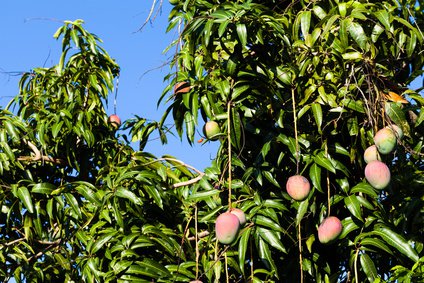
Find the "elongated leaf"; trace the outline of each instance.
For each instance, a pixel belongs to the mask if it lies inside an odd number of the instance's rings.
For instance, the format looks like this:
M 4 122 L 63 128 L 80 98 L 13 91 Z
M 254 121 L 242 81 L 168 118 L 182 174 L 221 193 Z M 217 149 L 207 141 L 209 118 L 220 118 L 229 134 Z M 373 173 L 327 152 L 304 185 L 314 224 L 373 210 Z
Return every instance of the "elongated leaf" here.
M 343 229 L 342 232 L 339 237 L 339 239 L 343 239 L 344 238 L 351 232 L 355 230 L 359 229 L 359 226 L 355 223 L 351 217 L 348 217 L 342 220 Z
M 78 218 L 82 218 L 82 214 L 77 200 L 72 194 L 68 193 L 65 193 L 63 194 L 67 202 L 76 214 Z
M 407 122 L 405 114 L 402 109 L 399 105 L 393 102 L 386 102 L 385 105 L 385 109 L 386 113 L 394 123 L 400 127 L 406 136 L 410 136 L 410 130 L 409 123 Z
M 309 172 L 309 176 L 311 180 L 312 184 L 318 191 L 323 192 L 322 188 L 321 187 L 321 168 L 315 163 L 313 163 L 310 168 Z
M 346 98 L 344 99 L 343 99 L 341 103 L 345 106 L 353 110 L 361 113 L 365 113 L 364 106 L 363 108 L 363 104 L 360 100 L 356 101 L 352 99 Z
M 245 272 L 244 268 L 245 264 L 246 253 L 248 246 L 249 241 L 251 232 L 251 227 L 250 227 L 243 231 L 239 241 L 238 249 L 239 267 L 241 271 L 242 274 L 246 273 Z
M 276 232 L 275 232 L 271 230 L 259 227 L 257 228 L 257 232 L 260 236 L 263 239 L 272 246 L 272 247 L 277 249 L 284 253 L 288 253 L 287 252 L 285 248 L 279 238 Z
M 407 241 L 402 236 L 386 227 L 378 227 L 376 231 L 373 231 L 378 235 L 387 243 L 409 258 L 414 262 L 418 261 L 419 257 L 417 253 Z
M 322 20 L 327 14 L 323 9 L 323 8 L 318 5 L 314 5 L 313 7 L 313 11 L 316 16 L 320 19 Z
M 51 194 L 57 187 L 54 185 L 50 183 L 40 183 L 36 184 L 32 187 L 31 192 L 34 193 L 47 194 Z
M 267 266 L 268 264 L 268 269 L 273 270 L 276 272 L 276 276 L 278 279 L 278 274 L 277 272 L 278 270 L 276 265 L 272 257 L 272 254 L 268 244 L 260 237 L 259 238 L 259 256 L 263 261 Z
M 100 206 L 101 204 L 100 200 L 97 198 L 94 191 L 91 187 L 94 187 L 90 184 L 88 185 L 82 185 L 77 186 L 76 189 L 86 200 L 96 204 L 96 205 Z M 81 182 L 79 183 L 83 183 L 85 184 L 85 182 Z
M 309 203 L 309 200 L 307 199 L 303 200 L 305 201 L 300 202 L 297 212 L 296 217 L 296 225 L 299 225 L 304 216 L 307 211 Z
M 351 22 L 351 23 L 348 27 L 349 32 L 353 39 L 355 40 L 359 47 L 366 51 L 367 47 L 367 37 L 364 30 L 360 24 L 356 22 Z
M 302 35 L 305 36 L 310 33 L 309 32 L 311 19 L 311 11 L 310 10 L 304 11 L 303 11 L 300 16 L 301 28 Z
M 266 179 L 271 183 L 278 188 L 280 188 L 280 186 L 279 182 L 275 179 L 272 173 L 268 171 L 262 171 L 262 175 L 265 176 Z
M 112 239 L 117 232 L 115 230 L 114 232 L 103 235 L 96 239 L 93 245 L 92 246 L 91 250 L 88 251 L 93 254 L 100 250 L 107 242 Z
M 326 169 L 331 172 L 334 173 L 336 172 L 336 169 L 331 162 L 325 155 L 322 151 L 315 155 L 314 158 L 315 163 Z
M 374 14 L 387 31 L 390 31 L 390 15 L 388 11 L 386 10 L 380 10 L 374 13 Z
M 231 111 L 231 125 L 230 123 L 231 129 L 231 142 L 233 146 L 237 149 L 241 148 L 242 140 L 242 132 L 243 130 L 238 111 L 235 110 L 237 109 L 232 108 Z
M 153 199 L 158 206 L 163 209 L 163 203 L 162 198 L 158 190 L 158 188 L 151 185 L 146 185 L 148 186 L 144 186 L 144 188 L 151 198 L 153 198 Z
M 254 219 L 254 223 L 257 225 L 266 227 L 270 228 L 275 231 L 284 232 L 280 225 L 279 225 L 269 218 L 262 215 L 257 215 Z
M 362 221 L 364 221 L 363 220 L 360 203 L 357 198 L 356 195 L 351 195 L 349 196 L 344 198 L 345 205 L 346 205 L 351 214 Z
M 187 199 L 187 200 L 192 201 L 190 200 L 194 200 L 197 202 L 201 200 L 204 200 L 209 198 L 220 193 L 220 191 L 215 189 L 212 190 L 196 192 L 190 195 Z
M 34 211 L 34 209 L 32 199 L 28 189 L 25 187 L 19 187 L 17 190 L 17 194 L 18 198 L 22 201 L 27 210 L 31 213 L 35 212 Z
M 161 277 L 161 278 L 166 277 L 171 275 L 169 271 L 166 268 L 156 261 L 148 258 L 144 258 L 143 261 L 139 262 L 137 262 L 138 265 L 147 269 L 155 273 Z
M 378 278 L 378 274 L 375 266 L 374 263 L 367 253 L 363 253 L 361 254 L 360 255 L 360 262 L 363 270 L 367 277 L 369 281 L 370 282 L 374 282 L 375 279 Z
M 368 238 L 361 239 L 360 244 L 363 246 L 372 246 L 377 248 L 388 253 L 388 254 L 393 255 L 393 253 L 391 249 L 379 239 L 374 237 L 366 237 Z
M 321 105 L 318 103 L 314 103 L 310 106 L 312 106 L 312 110 L 314 118 L 318 128 L 318 132 L 321 133 L 321 127 L 323 119 L 323 115 Z
M 360 193 L 364 193 L 374 198 L 377 198 L 378 195 L 373 187 L 367 183 L 361 182 L 352 188 L 350 191 L 351 194 Z
M 246 25 L 241 23 L 240 23 L 236 25 L 236 28 L 239 39 L 243 47 L 247 45 L 247 32 Z
M 115 191 L 115 195 L 122 198 L 125 198 L 137 205 L 141 205 L 142 203 L 142 202 L 140 198 L 136 196 L 137 195 L 128 189 L 123 187 L 120 187 Z

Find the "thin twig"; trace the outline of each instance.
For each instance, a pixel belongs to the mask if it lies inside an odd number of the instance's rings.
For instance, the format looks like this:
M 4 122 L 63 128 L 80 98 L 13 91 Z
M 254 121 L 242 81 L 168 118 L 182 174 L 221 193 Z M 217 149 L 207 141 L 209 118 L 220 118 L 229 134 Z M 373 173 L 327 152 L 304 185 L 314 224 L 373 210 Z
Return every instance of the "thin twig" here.
M 296 157 L 296 174 L 299 174 L 299 171 L 300 153 L 297 130 L 297 121 L 296 108 L 295 97 L 294 88 L 292 88 L 292 106 L 294 123 L 295 139 L 296 154 L 295 159 Z
M 173 158 L 163 157 L 144 164 L 142 165 L 148 166 L 146 165 L 152 164 L 157 162 L 166 161 L 173 161 L 178 163 L 185 167 L 190 169 L 194 171 L 199 175 L 192 179 L 185 181 L 172 184 L 172 188 L 176 188 L 193 184 L 199 181 L 199 180 L 206 174 L 192 166 L 187 164 L 180 160 Z
M 303 266 L 302 249 L 302 245 L 301 228 L 301 222 L 299 222 L 298 227 L 298 243 L 299 255 L 300 273 L 300 282 L 303 283 L 304 278 L 303 271 Z
M 149 13 L 145 21 L 142 25 L 136 32 L 141 32 L 142 30 L 148 22 L 154 21 L 157 16 L 159 13 L 161 9 L 163 2 L 163 0 L 160 0 L 158 10 L 157 8 L 157 13 L 152 17 L 153 14 L 157 3 L 158 2 L 157 0 L 153 0 L 153 2 L 150 9 Z
M 198 218 L 198 214 L 197 203 L 195 206 L 195 241 L 196 264 L 196 279 L 198 278 L 199 270 L 199 253 L 198 236 L 198 221 L 197 216 Z
M 327 169 L 327 174 L 326 178 L 327 184 L 327 200 L 328 210 L 327 217 L 330 216 L 331 204 L 331 196 L 330 185 L 329 172 Z M 328 146 L 326 141 L 325 146 L 325 155 L 327 159 L 328 157 Z
M 359 280 L 358 271 L 357 262 L 358 260 L 359 248 L 357 248 L 355 256 L 354 268 L 355 276 L 355 282 L 360 282 Z
M 231 135 L 231 114 L 230 116 L 231 108 L 231 100 L 227 105 L 227 122 L 228 124 L 227 129 L 227 133 L 228 153 L 228 187 L 229 191 L 228 202 L 228 209 L 231 210 L 232 204 L 232 156 Z

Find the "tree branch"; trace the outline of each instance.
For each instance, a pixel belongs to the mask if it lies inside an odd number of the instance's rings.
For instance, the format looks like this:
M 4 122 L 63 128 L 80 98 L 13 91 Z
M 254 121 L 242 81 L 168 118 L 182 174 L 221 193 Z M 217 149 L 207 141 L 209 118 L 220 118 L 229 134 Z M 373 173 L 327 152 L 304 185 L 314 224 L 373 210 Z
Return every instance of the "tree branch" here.
M 28 161 L 32 162 L 41 161 L 49 162 L 61 165 L 66 165 L 67 163 L 65 160 L 48 156 L 44 155 L 42 155 L 39 149 L 30 141 L 26 141 L 27 144 L 31 149 L 35 155 L 36 156 L 21 156 L 16 159 L 19 161 Z
M 192 166 L 187 164 L 180 160 L 173 158 L 166 157 L 162 157 L 152 161 L 144 164 L 144 165 L 148 165 L 156 162 L 165 161 L 172 161 L 180 164 L 180 165 L 190 169 L 194 171 L 199 175 L 189 180 L 180 182 L 173 184 L 172 183 L 172 188 L 176 188 L 188 185 L 193 184 L 199 181 L 199 180 L 206 174 Z

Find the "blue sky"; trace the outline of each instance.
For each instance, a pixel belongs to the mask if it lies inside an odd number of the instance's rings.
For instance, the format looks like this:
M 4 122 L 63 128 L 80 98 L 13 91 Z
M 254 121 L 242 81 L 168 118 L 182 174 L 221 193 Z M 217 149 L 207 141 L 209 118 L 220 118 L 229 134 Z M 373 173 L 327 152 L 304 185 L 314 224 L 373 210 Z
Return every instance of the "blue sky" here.
M 168 14 L 172 7 L 167 0 L 163 0 L 163 5 L 161 11 L 152 22 L 146 25 L 141 32 L 137 32 L 148 16 L 153 0 L 131 1 L 107 1 L 77 0 L 64 2 L 48 0 L 44 1 L 19 1 L 3 0 L 0 6 L 0 33 L 2 37 L 0 48 L 0 105 L 5 106 L 18 91 L 19 73 L 29 71 L 33 68 L 43 66 L 48 67 L 57 64 L 60 54 L 61 42 L 54 39 L 53 34 L 62 24 L 64 20 L 84 19 L 86 30 L 99 36 L 103 41 L 103 46 L 111 57 L 115 59 L 121 68 L 117 105 L 117 113 L 123 120 L 131 118 L 135 115 L 154 120 L 159 120 L 167 106 L 156 107 L 158 98 L 168 83 L 162 79 L 171 71 L 167 63 L 172 53 L 163 54 L 164 49 L 177 37 L 176 31 L 166 32 Z M 169 136 L 169 144 L 162 146 L 159 140 L 155 139 L 148 143 L 145 149 L 159 157 L 163 154 L 170 154 L 191 165 L 201 170 L 208 166 L 216 151 L 218 143 L 196 144 L 192 147 L 177 137 Z M 113 103 L 109 103 L 107 113 L 113 113 Z M 200 133 L 195 137 L 200 139 Z

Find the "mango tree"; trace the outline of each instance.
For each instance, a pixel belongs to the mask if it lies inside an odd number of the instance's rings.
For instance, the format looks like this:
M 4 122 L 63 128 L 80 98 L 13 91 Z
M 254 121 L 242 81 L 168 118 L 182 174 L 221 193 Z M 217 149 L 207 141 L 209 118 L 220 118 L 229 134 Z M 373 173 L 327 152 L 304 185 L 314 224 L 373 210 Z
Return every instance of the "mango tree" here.
M 168 49 L 175 53 L 168 79 L 170 83 L 158 101 L 169 105 L 161 121 L 148 123 L 146 118 L 136 116 L 120 125 L 109 123 L 105 108 L 120 68 L 101 46 L 101 40 L 83 28 L 82 21 L 66 22 L 54 36 L 62 40 L 62 55 L 57 65 L 47 68 L 36 68 L 21 78 L 19 95 L 0 113 L 0 205 L 0 278 L 6 282 L 13 277 L 16 281 L 91 282 L 188 282 L 196 279 L 206 282 L 347 282 L 422 281 L 424 275 L 423 176 L 423 99 L 418 90 L 409 89 L 409 83 L 420 75 L 423 64 L 423 15 L 418 2 L 336 1 L 313 2 L 184 0 L 172 1 L 174 7 L 169 16 L 169 30 L 179 28 L 179 38 Z M 193 143 L 206 122 L 215 121 L 214 133 L 202 138 L 220 145 L 215 158 L 203 172 L 171 156 L 156 157 L 142 150 L 152 132 L 159 131 L 162 142 L 166 142 L 165 120 L 173 119 L 178 134 Z M 382 143 L 393 149 L 364 156 L 368 147 L 382 148 L 376 132 L 387 127 L 388 137 Z M 219 226 L 222 214 L 232 226 Z M 299 190 L 301 197 L 293 199 L 291 192 Z M 131 147 L 130 141 L 139 142 L 138 150 Z

